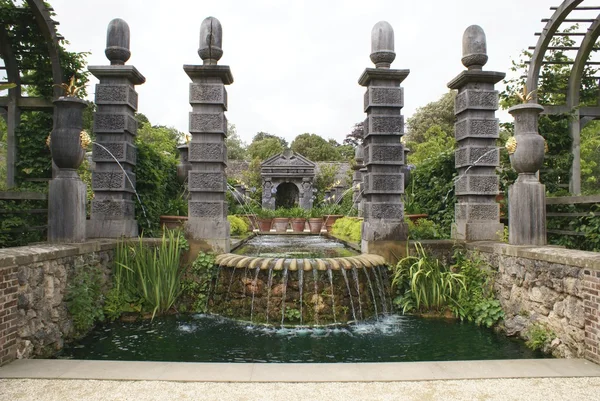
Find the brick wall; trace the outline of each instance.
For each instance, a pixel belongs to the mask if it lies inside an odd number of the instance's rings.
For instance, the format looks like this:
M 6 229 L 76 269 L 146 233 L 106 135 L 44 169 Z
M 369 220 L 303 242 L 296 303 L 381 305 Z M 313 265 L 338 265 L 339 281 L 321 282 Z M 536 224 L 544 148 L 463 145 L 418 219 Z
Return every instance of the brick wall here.
M 18 266 L 14 265 L 5 266 L 0 268 L 0 366 L 14 359 L 17 347 L 17 321 L 18 317 L 17 308 L 17 302 L 18 280 L 17 281 Z
M 600 314 L 600 271 L 588 269 L 584 269 L 583 293 L 584 301 L 585 335 L 585 348 L 586 358 L 596 363 L 600 363 L 600 324 L 599 320 Z

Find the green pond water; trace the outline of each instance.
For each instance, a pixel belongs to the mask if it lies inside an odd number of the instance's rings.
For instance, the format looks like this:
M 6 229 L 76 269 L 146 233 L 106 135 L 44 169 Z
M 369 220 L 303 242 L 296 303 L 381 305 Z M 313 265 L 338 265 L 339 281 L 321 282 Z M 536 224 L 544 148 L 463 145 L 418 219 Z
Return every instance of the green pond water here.
M 70 344 L 56 357 L 69 359 L 148 361 L 211 362 L 385 362 L 539 358 L 544 356 L 527 348 L 522 342 L 497 334 L 491 330 L 452 320 L 421 318 L 409 316 L 389 315 L 374 321 L 344 326 L 282 328 L 267 326 L 259 326 L 211 315 L 163 316 L 152 321 L 129 323 L 118 322 L 100 325 L 86 337 L 75 343 Z

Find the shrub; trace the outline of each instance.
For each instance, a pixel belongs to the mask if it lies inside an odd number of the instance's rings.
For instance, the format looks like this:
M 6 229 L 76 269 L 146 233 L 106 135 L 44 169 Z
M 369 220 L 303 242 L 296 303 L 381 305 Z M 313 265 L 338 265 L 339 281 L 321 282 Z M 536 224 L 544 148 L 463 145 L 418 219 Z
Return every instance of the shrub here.
M 73 275 L 67 288 L 66 297 L 66 302 L 68 310 L 72 318 L 75 331 L 75 336 L 79 336 L 83 335 L 93 327 L 96 321 L 104 321 L 104 316 L 102 306 L 103 299 L 101 290 L 104 283 L 104 277 L 99 267 L 95 264 L 76 264 Z
M 544 350 L 556 336 L 554 332 L 544 324 L 538 322 L 529 327 L 524 335 L 529 339 L 526 341 L 526 345 L 533 350 Z
M 410 219 L 407 221 L 408 225 L 409 234 L 409 238 L 413 240 L 417 240 L 436 239 L 443 238 L 443 230 L 438 224 L 431 220 L 422 218 L 414 222 Z
M 237 216 L 233 215 L 228 215 L 227 218 L 230 224 L 230 231 L 231 235 L 243 235 L 247 233 L 248 229 L 248 224 L 241 218 Z
M 185 278 L 182 283 L 182 293 L 185 304 L 181 306 L 186 309 L 189 307 L 193 312 L 200 313 L 206 312 L 207 303 L 210 291 L 212 281 L 216 279 L 217 267 L 215 264 L 215 256 L 210 253 L 200 252 L 187 273 Z
M 352 242 L 360 242 L 361 240 L 362 219 L 348 217 L 337 219 L 332 228 L 332 234 L 337 237 Z

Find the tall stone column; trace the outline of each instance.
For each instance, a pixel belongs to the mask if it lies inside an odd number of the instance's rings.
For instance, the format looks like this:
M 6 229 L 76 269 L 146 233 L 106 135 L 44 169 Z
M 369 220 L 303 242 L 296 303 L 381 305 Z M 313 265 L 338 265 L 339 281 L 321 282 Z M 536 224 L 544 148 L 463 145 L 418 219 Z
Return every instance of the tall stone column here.
M 404 121 L 401 111 L 403 104 L 403 89 L 399 86 L 409 74 L 409 70 L 390 69 L 391 64 L 395 58 L 393 29 L 389 23 L 381 21 L 374 26 L 371 37 L 372 51 L 370 57 L 377 68 L 367 68 L 360 77 L 359 84 L 368 88 L 364 97 L 364 109 L 367 114 L 367 118 L 364 123 L 364 163 L 367 170 L 363 177 L 364 183 L 364 220 L 362 230 L 362 252 L 378 254 L 384 257 L 393 264 L 402 254 L 403 247 L 402 243 L 407 237 L 407 227 L 404 221 L 404 210 L 401 196 L 404 191 L 403 175 L 401 169 L 404 163 L 403 146 L 400 141 L 404 128 Z
M 192 110 L 189 116 L 189 130 L 192 136 L 189 146 L 189 158 L 192 168 L 188 176 L 188 191 L 189 191 L 187 232 L 192 240 L 199 241 L 199 248 L 209 249 L 218 252 L 230 252 L 229 224 L 227 218 L 227 204 L 225 196 L 227 190 L 226 175 L 227 149 L 225 143 L 227 131 L 227 120 L 224 113 L 227 109 L 227 93 L 225 86 L 234 82 L 229 66 L 216 65 L 222 54 L 222 30 L 220 22 L 216 18 L 208 17 L 202 23 L 200 29 L 200 42 L 198 53 L 204 65 L 184 65 L 184 70 L 192 80 L 189 91 L 189 98 Z
M 499 123 L 494 113 L 498 108 L 498 93 L 493 86 L 504 78 L 504 73 L 481 70 L 488 60 L 487 54 L 485 32 L 478 26 L 474 25 L 467 28 L 463 36 L 463 51 L 462 64 L 469 69 L 462 72 L 447 85 L 458 92 L 455 102 L 456 121 L 455 126 L 455 136 L 458 146 L 455 155 L 455 166 L 458 172 L 458 177 L 455 183 L 455 191 L 457 198 L 455 213 L 455 222 L 452 228 L 452 238 L 466 241 L 489 240 L 496 240 L 503 231 L 503 224 L 499 223 L 500 215 L 499 205 L 495 200 L 499 190 L 499 178 L 495 170 L 499 163 L 499 148 L 495 145 L 499 134 Z
M 138 235 L 138 226 L 135 217 L 135 176 L 136 154 L 135 137 L 137 133 L 137 123 L 135 115 L 139 98 L 134 86 L 145 83 L 145 77 L 133 66 L 125 64 L 131 54 L 129 49 L 130 39 L 129 27 L 126 22 L 120 19 L 114 19 L 109 23 L 107 31 L 107 45 L 105 53 L 110 62 L 110 66 L 89 66 L 88 70 L 100 81 L 95 90 L 95 99 L 97 110 L 94 115 L 94 131 L 96 138 L 93 148 L 92 158 L 96 167 L 92 174 L 92 186 L 94 193 L 91 209 L 91 216 L 87 228 L 89 237 L 133 237 Z
M 508 111 L 515 119 L 514 130 L 514 137 L 510 139 L 506 146 L 510 156 L 511 166 L 520 174 L 514 184 L 509 187 L 509 243 L 515 245 L 535 245 L 539 246 L 546 245 L 546 207 L 545 186 L 540 183 L 536 174 L 543 165 L 545 145 L 545 140 L 538 132 L 538 115 L 545 109 L 541 105 L 534 103 L 527 103 L 511 107 Z

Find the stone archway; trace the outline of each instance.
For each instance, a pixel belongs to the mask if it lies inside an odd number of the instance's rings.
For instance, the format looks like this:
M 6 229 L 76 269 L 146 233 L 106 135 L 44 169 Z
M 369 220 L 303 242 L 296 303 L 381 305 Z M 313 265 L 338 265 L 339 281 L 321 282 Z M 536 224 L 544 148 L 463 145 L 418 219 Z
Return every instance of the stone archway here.
M 291 208 L 299 205 L 299 196 L 300 192 L 296 184 L 290 182 L 286 182 L 278 185 L 275 197 L 275 208 Z

